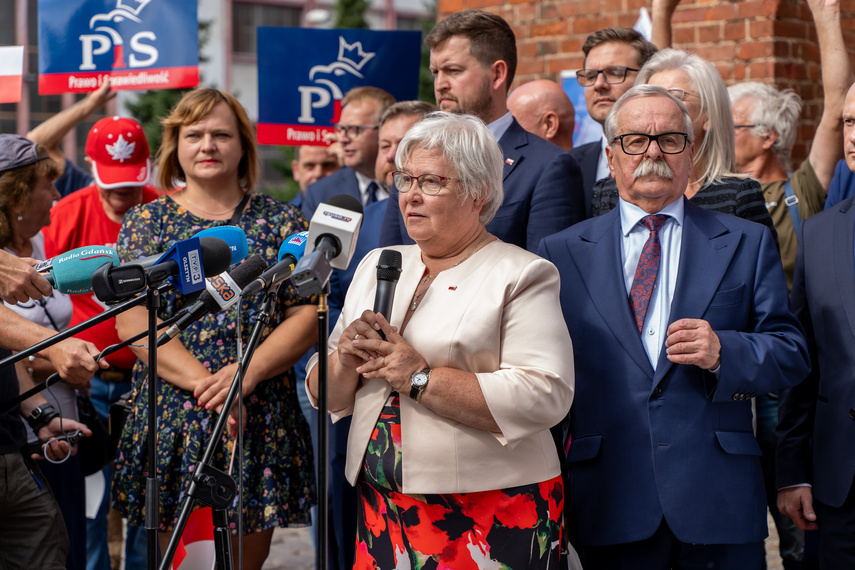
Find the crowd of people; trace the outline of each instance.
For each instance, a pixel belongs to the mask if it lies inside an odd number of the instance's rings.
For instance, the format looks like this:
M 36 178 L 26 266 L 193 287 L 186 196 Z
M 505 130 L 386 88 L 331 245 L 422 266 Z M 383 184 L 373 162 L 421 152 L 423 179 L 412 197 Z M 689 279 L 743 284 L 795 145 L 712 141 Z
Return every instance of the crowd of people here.
M 246 233 L 249 250 L 272 266 L 285 239 L 307 228 L 318 206 L 346 193 L 363 205 L 363 220 L 349 267 L 332 271 L 327 299 L 331 325 L 325 376 L 318 369 L 316 297 L 304 297 L 287 281 L 277 291 L 269 318 L 258 295 L 198 320 L 157 350 L 157 380 L 148 377 L 148 346 L 137 343 L 101 358 L 102 351 L 147 329 L 148 311 L 140 305 L 0 370 L 0 567 L 108 570 L 108 521 L 125 520 L 125 568 L 146 567 L 147 476 L 157 471 L 158 543 L 163 552 L 177 526 L 188 483 L 221 415 L 230 417 L 211 464 L 242 482 L 229 512 L 234 567 L 262 569 L 275 528 L 317 524 L 317 469 L 328 471 L 329 568 L 570 568 L 601 569 L 764 568 L 768 509 L 775 521 L 785 570 L 855 568 L 855 465 L 850 424 L 855 416 L 855 89 L 837 1 L 808 0 L 819 42 L 824 106 L 806 159 L 794 166 L 791 156 L 802 106 L 797 93 L 750 81 L 727 86 L 711 62 L 671 46 L 670 22 L 680 0 L 656 0 L 651 43 L 632 28 L 614 27 L 593 32 L 582 47 L 585 65 L 577 73 L 590 117 L 604 128 L 602 139 L 573 148 L 573 105 L 556 82 L 539 80 L 516 86 L 517 40 L 508 21 L 484 10 L 463 10 L 443 19 L 426 37 L 436 102 L 398 101 L 383 89 L 365 85 L 345 93 L 332 147 L 299 147 L 291 167 L 300 192 L 287 204 L 258 192 L 258 154 L 253 125 L 235 96 L 213 87 L 189 90 L 162 121 L 162 143 L 153 157 L 139 122 L 118 115 L 96 121 L 86 140 L 87 173 L 59 148 L 66 133 L 113 97 L 109 82 L 24 136 L 0 134 L 0 360 L 102 313 L 107 306 L 92 292 L 65 296 L 34 268 L 37 262 L 83 246 L 114 247 L 123 263 L 158 255 L 200 231 L 234 225 Z M 89 400 L 102 421 L 121 397 L 129 408 L 112 462 L 87 473 L 71 432 L 92 435 L 77 408 Z M 377 287 L 376 269 L 390 250 L 402 259 L 394 302 L 388 315 L 370 311 Z M 255 322 L 267 319 L 234 408 L 223 406 Z M 163 323 L 196 300 L 172 290 L 162 294 L 156 320 Z M 317 416 L 329 417 L 329 465 L 318 465 Z M 16 397 L 55 373 L 63 380 L 17 404 Z M 156 390 L 158 426 L 148 426 L 149 390 Z M 157 430 L 156 465 L 149 465 L 148 431 Z M 318 411 L 319 381 L 326 376 L 328 409 Z M 99 499 L 87 517 L 83 490 Z

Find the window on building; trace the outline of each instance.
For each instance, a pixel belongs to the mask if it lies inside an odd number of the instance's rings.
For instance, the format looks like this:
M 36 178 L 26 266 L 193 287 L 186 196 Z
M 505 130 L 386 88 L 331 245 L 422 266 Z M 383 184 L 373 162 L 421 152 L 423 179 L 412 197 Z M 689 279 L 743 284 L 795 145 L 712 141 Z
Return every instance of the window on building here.
M 300 27 L 303 7 L 293 5 L 256 3 L 235 1 L 232 5 L 232 43 L 234 52 L 240 54 L 255 55 L 257 51 L 257 27 L 265 26 Z

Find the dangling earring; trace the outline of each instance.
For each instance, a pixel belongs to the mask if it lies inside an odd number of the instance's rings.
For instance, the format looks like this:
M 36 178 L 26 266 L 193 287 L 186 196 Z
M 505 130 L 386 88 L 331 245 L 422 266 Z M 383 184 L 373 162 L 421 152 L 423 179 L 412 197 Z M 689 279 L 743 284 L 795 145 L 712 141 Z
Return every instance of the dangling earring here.
M 17 217 L 17 221 L 23 221 L 23 216 L 19 215 Z

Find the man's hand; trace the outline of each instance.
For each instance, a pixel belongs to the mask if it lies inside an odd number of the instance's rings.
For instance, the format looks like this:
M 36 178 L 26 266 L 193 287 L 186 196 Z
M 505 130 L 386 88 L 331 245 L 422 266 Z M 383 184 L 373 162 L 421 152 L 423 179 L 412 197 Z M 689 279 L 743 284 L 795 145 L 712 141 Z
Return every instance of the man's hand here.
M 94 374 L 101 368 L 108 368 L 108 363 L 102 359 L 99 364 L 95 359 L 99 353 L 95 345 L 89 342 L 74 338 L 69 338 L 41 351 L 42 353 L 51 363 L 63 379 L 69 383 L 78 387 L 86 388 Z
M 54 438 L 57 438 L 75 430 L 79 430 L 83 433 L 84 437 L 88 437 L 93 434 L 86 425 L 70 419 L 56 417 L 38 431 L 37 436 L 40 441 L 47 442 Z M 52 460 L 57 461 L 61 460 L 68 456 L 69 452 L 69 444 L 66 440 L 52 441 L 46 448 L 48 457 Z M 75 443 L 71 445 L 71 455 L 75 454 L 77 450 L 77 445 Z M 44 456 L 41 454 L 34 454 L 30 457 L 34 459 L 39 459 Z
M 680 319 L 669 326 L 665 343 L 667 356 L 669 360 L 677 364 L 695 365 L 706 370 L 713 370 L 719 367 L 721 346 L 719 339 L 710 326 L 708 322 L 698 319 Z
M 51 294 L 52 288 L 45 278 L 36 272 L 34 268 L 36 261 L 29 258 L 20 258 L 0 249 L 0 298 L 10 304 L 24 303 L 32 299 L 38 299 Z
M 814 530 L 818 528 L 812 502 L 812 488 L 805 486 L 798 486 L 794 487 L 789 487 L 779 490 L 777 498 L 777 505 L 780 512 L 785 515 L 789 516 L 800 530 Z

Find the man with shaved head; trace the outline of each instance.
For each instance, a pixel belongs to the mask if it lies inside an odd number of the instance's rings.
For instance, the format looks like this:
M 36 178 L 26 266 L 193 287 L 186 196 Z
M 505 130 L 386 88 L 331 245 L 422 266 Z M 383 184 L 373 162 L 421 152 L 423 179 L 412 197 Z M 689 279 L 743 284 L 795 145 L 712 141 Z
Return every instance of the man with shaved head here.
M 507 105 L 512 114 L 526 131 L 537 135 L 567 151 L 573 148 L 573 135 L 575 123 L 575 111 L 571 100 L 560 86 L 552 80 L 533 80 L 513 90 L 508 96 Z

